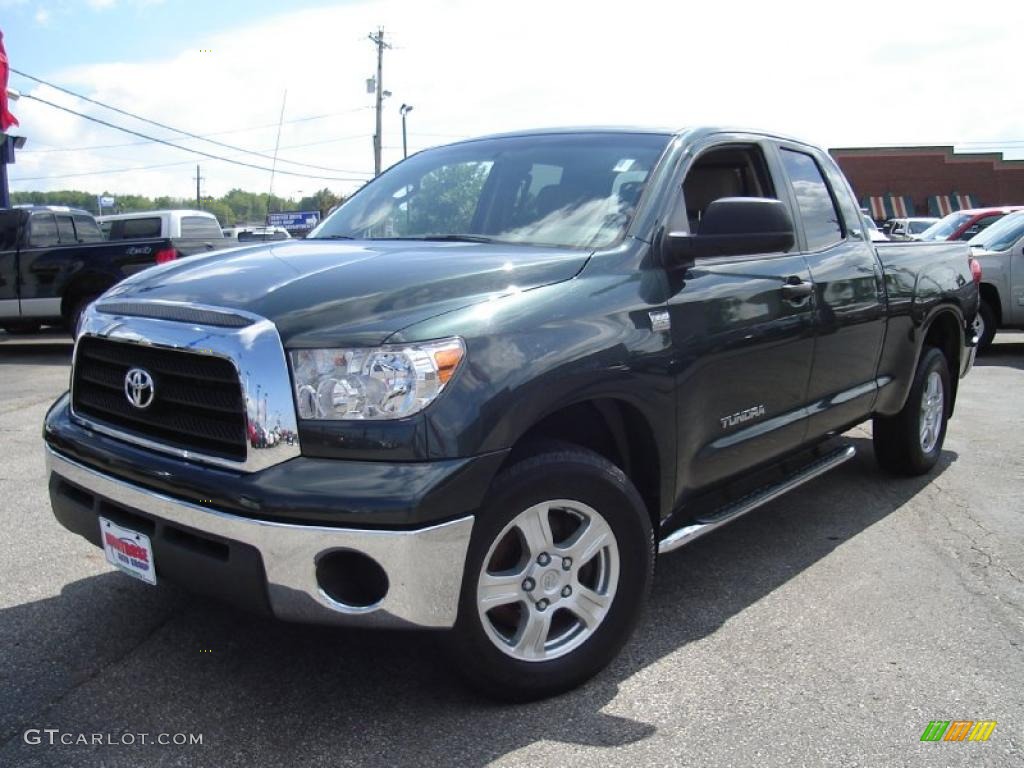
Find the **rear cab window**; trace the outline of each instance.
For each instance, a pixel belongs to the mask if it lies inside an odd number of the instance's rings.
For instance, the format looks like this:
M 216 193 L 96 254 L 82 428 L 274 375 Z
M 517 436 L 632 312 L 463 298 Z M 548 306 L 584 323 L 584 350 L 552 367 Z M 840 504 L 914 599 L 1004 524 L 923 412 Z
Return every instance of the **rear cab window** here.
M 107 232 L 107 239 L 114 240 L 161 237 L 162 220 L 158 217 L 143 217 L 141 218 L 117 219 L 104 222 L 104 227 Z
M 78 242 L 98 242 L 104 240 L 103 234 L 94 219 L 88 216 L 80 215 L 73 215 L 73 221 Z
M 815 158 L 807 153 L 782 147 L 779 154 L 793 190 L 806 238 L 807 251 L 820 251 L 837 244 L 845 239 L 845 229 L 830 189 Z
M 223 234 L 218 223 L 215 218 L 200 216 L 184 216 L 181 220 L 181 237 L 186 238 L 206 238 L 223 239 Z
M 146 217 L 147 218 L 124 219 L 122 223 L 120 238 L 124 239 L 161 237 L 161 219 L 158 217 Z
M 58 233 L 61 244 L 72 244 L 77 243 L 74 226 L 70 215 L 56 215 Z

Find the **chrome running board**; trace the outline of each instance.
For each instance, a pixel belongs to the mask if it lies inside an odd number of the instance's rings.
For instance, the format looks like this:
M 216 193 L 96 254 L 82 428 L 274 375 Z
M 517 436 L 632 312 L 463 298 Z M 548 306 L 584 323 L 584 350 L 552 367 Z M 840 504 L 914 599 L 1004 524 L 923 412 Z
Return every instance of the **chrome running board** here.
M 851 459 L 856 455 L 856 449 L 852 446 L 845 446 L 825 455 L 800 469 L 780 482 L 767 485 L 740 499 L 721 507 L 710 514 L 701 516 L 694 522 L 673 531 L 660 541 L 658 549 L 659 554 L 665 554 L 686 545 L 703 535 L 763 505 Z

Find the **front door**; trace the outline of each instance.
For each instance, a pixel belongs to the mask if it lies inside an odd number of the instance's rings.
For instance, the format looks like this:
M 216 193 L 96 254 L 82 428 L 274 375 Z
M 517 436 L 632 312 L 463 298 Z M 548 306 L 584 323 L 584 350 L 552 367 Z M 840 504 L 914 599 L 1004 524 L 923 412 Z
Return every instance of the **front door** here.
M 773 459 L 799 446 L 804 440 L 807 384 L 812 364 L 815 328 L 812 309 L 810 273 L 802 254 L 795 252 L 700 259 L 681 279 L 668 303 L 672 337 L 682 364 L 677 378 L 678 416 L 677 504 L 683 501 L 686 494 Z M 744 141 L 734 140 L 702 146 L 685 172 L 678 216 L 693 234 L 699 232 L 701 216 L 710 203 L 722 197 L 779 197 L 776 163 L 758 140 Z

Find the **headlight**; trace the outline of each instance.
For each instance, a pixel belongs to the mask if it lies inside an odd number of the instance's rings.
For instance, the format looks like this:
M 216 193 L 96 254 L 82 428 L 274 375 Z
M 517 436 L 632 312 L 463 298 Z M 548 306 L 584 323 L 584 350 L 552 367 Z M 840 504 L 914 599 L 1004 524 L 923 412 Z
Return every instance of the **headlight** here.
M 428 343 L 356 349 L 304 349 L 290 352 L 296 401 L 300 418 L 326 420 L 374 420 L 403 418 L 419 412 L 437 397 L 454 374 L 464 356 L 465 348 L 461 338 L 452 338 Z

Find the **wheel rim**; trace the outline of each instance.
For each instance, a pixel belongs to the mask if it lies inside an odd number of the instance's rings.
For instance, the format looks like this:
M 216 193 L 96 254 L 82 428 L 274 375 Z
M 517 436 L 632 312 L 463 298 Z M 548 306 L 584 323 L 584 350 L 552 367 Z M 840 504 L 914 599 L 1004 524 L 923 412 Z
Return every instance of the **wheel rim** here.
M 981 312 L 979 311 L 975 318 L 973 330 L 976 338 L 979 342 L 984 338 L 986 327 L 984 318 Z
M 517 660 L 534 662 L 547 661 L 565 655 L 582 645 L 600 627 L 612 605 L 618 584 L 620 560 L 616 538 L 606 520 L 593 508 L 581 502 L 561 499 L 548 501 L 529 507 L 510 521 L 492 543 L 483 561 L 477 583 L 477 606 L 480 619 L 488 637 L 500 651 Z
M 938 441 L 941 429 L 944 406 L 944 396 L 941 375 L 936 371 L 931 371 L 927 377 L 921 403 L 920 436 L 920 443 L 923 453 L 929 453 L 933 451 Z

